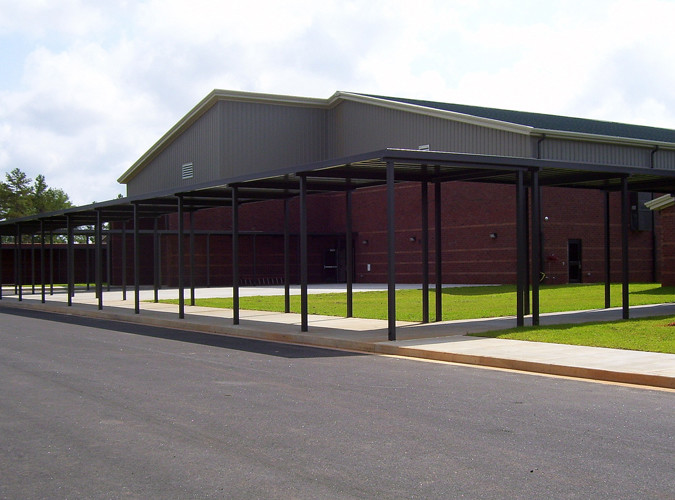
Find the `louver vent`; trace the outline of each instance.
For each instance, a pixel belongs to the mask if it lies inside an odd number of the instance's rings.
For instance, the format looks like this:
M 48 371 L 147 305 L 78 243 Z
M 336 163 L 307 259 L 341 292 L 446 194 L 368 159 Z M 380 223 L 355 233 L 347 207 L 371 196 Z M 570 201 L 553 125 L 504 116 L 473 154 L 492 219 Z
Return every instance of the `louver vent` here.
M 194 177 L 194 170 L 193 163 L 187 163 L 182 165 L 181 174 L 182 172 L 182 179 L 190 179 Z

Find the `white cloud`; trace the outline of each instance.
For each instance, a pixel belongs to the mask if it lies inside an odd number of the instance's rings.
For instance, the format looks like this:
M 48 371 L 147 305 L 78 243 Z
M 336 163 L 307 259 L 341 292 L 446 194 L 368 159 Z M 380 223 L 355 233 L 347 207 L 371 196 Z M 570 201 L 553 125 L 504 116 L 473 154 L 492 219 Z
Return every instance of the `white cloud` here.
M 20 167 L 30 175 L 45 174 L 50 185 L 64 188 L 78 204 L 111 198 L 125 189 L 114 180 L 212 88 L 327 97 L 337 89 L 640 123 L 675 128 L 675 68 L 670 63 L 675 57 L 675 36 L 670 25 L 675 16 L 675 2 L 667 0 L 613 0 L 552 2 L 491 0 L 337 1 L 290 0 L 286 2 L 194 0 L 190 2 L 176 0 L 108 3 L 67 0 L 60 2 L 0 0 L 0 42 L 4 43 L 0 62 L 7 68 L 0 77 L 0 171 Z

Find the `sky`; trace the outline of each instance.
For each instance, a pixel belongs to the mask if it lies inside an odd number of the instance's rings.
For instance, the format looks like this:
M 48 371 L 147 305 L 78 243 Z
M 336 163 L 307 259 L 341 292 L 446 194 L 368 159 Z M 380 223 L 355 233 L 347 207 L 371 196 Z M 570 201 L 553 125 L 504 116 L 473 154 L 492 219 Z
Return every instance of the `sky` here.
M 675 0 L 342 0 L 231 1 L 179 0 L 0 0 L 0 176 L 18 167 L 32 178 L 43 173 L 49 186 L 63 189 L 76 205 L 104 201 L 127 193 L 116 179 L 211 90 L 220 89 L 325 98 L 340 90 L 589 118 L 675 129 Z

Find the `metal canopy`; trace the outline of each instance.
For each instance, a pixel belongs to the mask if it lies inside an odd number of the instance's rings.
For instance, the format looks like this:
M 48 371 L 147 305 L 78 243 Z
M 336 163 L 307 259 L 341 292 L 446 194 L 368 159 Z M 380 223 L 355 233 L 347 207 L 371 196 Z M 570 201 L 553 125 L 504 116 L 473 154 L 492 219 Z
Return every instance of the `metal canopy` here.
M 276 199 L 280 200 L 300 196 L 300 179 L 305 178 L 307 195 L 334 192 L 343 192 L 386 184 L 388 162 L 393 164 L 395 181 L 432 182 L 438 183 L 457 181 L 508 184 L 516 185 L 518 172 L 523 171 L 528 179 L 532 171 L 538 171 L 540 186 L 562 187 L 621 191 L 623 178 L 627 180 L 629 191 L 675 192 L 675 170 L 667 170 L 527 158 L 396 149 L 385 149 L 369 153 L 308 164 L 265 173 L 225 179 L 138 196 L 122 198 L 64 210 L 0 222 L 0 235 L 15 236 L 19 226 L 22 234 L 38 234 L 42 223 L 45 231 L 63 230 L 67 227 L 69 218 L 73 227 L 96 224 L 98 215 L 103 222 L 127 221 L 133 219 L 135 205 L 139 218 L 153 218 L 177 212 L 178 197 L 182 198 L 184 210 L 191 212 L 221 206 L 232 206 L 232 186 L 238 187 L 238 204 Z

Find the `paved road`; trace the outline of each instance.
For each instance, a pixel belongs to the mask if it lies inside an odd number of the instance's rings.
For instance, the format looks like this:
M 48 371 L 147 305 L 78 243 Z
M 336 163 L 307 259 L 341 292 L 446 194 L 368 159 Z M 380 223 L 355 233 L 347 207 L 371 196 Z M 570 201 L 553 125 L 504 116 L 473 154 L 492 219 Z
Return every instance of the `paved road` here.
M 437 363 L 356 354 L 197 334 L 117 323 L 0 309 L 0 498 L 606 498 L 675 498 L 675 393 L 544 377 Z

